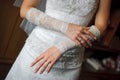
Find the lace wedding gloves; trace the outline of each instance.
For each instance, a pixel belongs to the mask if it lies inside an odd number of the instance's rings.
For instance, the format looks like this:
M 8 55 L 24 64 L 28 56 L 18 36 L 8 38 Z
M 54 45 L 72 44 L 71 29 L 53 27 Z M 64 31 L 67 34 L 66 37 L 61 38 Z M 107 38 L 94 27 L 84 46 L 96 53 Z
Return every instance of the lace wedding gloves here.
M 40 26 L 38 25 L 42 26 L 41 25 L 48 29 L 50 29 L 58 31 L 63 33 L 67 33 L 66 32 L 68 28 L 68 24 L 70 24 L 63 21 L 56 19 L 52 17 L 51 17 L 43 12 L 35 8 L 31 8 L 28 12 L 26 16 L 26 19 L 32 23 L 37 25 Z M 61 52 L 62 53 L 71 48 L 77 45 L 74 41 L 68 38 L 68 39 L 65 40 L 60 42 L 59 43 L 55 45 Z M 100 35 L 100 31 L 94 26 L 91 26 L 89 31 L 94 34 L 98 39 Z M 92 37 L 88 36 L 89 40 L 94 41 L 94 39 Z
M 73 41 L 70 39 L 66 39 L 65 41 L 61 41 L 61 42 L 55 45 L 62 53 L 71 48 L 75 46 L 77 46 L 77 44 Z M 100 37 L 100 32 L 98 28 L 94 25 L 91 26 L 89 31 L 93 34 L 94 34 L 97 39 L 101 38 Z M 88 38 L 92 43 L 94 40 L 96 39 L 94 39 L 90 36 L 88 36 Z
M 100 32 L 98 28 L 94 25 L 91 26 L 89 31 L 93 34 L 94 34 L 97 39 L 101 38 L 100 37 Z M 92 41 L 94 41 L 94 39 L 89 36 L 87 37 Z
M 68 27 L 68 23 L 65 22 L 54 18 L 49 16 L 43 12 L 39 10 L 36 8 L 31 8 L 28 12 L 26 16 L 26 19 L 32 23 L 33 23 L 39 26 L 40 25 L 44 26 L 46 28 L 51 29 L 62 32 L 62 33 L 66 33 Z
M 67 50 L 77 45 L 74 41 L 68 38 L 67 40 L 62 41 L 55 45 L 60 51 L 62 53 L 63 53 Z

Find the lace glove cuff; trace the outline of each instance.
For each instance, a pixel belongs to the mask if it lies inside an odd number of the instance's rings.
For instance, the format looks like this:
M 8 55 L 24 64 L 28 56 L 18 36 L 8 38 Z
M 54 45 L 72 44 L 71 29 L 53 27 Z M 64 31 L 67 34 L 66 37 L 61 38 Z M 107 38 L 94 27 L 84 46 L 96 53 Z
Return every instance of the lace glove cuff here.
M 100 37 L 100 32 L 98 28 L 94 25 L 91 26 L 89 31 L 96 36 L 97 39 L 101 38 Z M 88 36 L 91 41 L 94 41 L 94 39 L 89 36 Z
M 67 39 L 67 40 L 59 42 L 59 43 L 55 45 L 60 51 L 62 53 L 63 53 L 67 50 L 77 45 L 75 42 L 70 39 Z M 97 37 L 98 40 L 100 36 L 100 32 L 98 28 L 93 25 L 91 26 L 89 31 Z M 91 41 L 95 41 L 94 40 L 92 37 L 88 36 Z
M 57 47 L 60 51 L 62 54 L 67 50 L 77 45 L 75 42 L 70 39 L 67 40 L 63 41 L 62 41 L 55 45 L 55 47 Z
M 63 33 L 67 33 L 66 32 L 68 28 L 68 23 L 65 22 L 54 18 L 52 17 L 51 17 L 43 12 L 35 8 L 31 8 L 28 12 L 26 16 L 26 19 L 32 23 L 39 26 L 40 25 L 44 26 L 45 28 L 54 30 L 59 31 Z

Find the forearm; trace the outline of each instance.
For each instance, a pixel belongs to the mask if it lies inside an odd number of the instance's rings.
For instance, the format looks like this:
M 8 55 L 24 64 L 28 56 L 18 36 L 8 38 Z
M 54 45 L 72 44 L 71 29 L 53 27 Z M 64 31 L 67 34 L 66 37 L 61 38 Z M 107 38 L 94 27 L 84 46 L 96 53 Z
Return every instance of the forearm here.
M 30 8 L 35 7 L 38 5 L 39 2 L 40 4 L 41 0 L 23 0 L 23 2 L 20 8 L 20 15 L 22 18 L 26 18 L 25 17 Z
M 104 32 L 107 27 L 109 19 L 110 12 L 111 0 L 101 0 L 100 3 L 98 11 L 96 15 L 95 22 L 95 26 L 99 29 L 101 34 Z
M 66 33 L 68 27 L 68 23 L 65 22 L 52 17 L 39 10 L 35 8 L 30 8 L 26 15 L 26 19 L 31 22 L 41 27 L 42 24 L 42 27 L 46 27 L 45 28 L 54 30 L 59 31 L 63 33 Z
M 100 3 L 99 8 L 96 14 L 94 28 L 95 26 L 96 30 L 93 30 L 93 34 L 97 35 L 95 36 L 99 38 L 102 34 L 103 34 L 107 27 L 109 19 L 110 11 L 111 0 L 100 0 Z M 94 32 L 95 32 L 96 33 L 94 33 Z M 99 34 L 99 35 L 98 36 L 98 34 Z
M 66 50 L 67 50 L 75 46 L 77 46 L 77 44 L 75 42 L 68 38 L 69 39 L 63 40 L 65 41 L 60 41 L 58 44 L 54 45 L 54 46 L 58 48 L 62 55 Z
M 59 31 L 63 33 L 66 33 L 66 31 L 68 27 L 68 23 L 65 22 L 57 19 L 50 16 L 49 16 L 40 10 L 39 11 L 36 7 L 37 3 L 39 3 L 40 0 L 35 0 L 37 1 L 31 0 L 24 0 L 24 1 L 21 8 L 20 13 L 21 17 L 24 18 L 25 18 L 32 23 L 36 25 L 41 26 L 42 24 L 42 27 L 46 27 L 45 28 L 54 30 Z

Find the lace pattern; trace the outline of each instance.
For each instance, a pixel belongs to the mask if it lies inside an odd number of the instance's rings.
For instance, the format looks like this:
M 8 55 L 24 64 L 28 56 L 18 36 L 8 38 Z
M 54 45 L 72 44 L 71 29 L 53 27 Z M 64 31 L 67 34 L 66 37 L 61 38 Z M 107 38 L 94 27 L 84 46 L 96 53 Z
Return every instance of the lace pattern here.
M 57 0 L 59 1 L 55 0 L 48 0 L 47 3 L 47 8 L 46 9 L 52 8 L 50 9 L 56 10 L 70 14 L 80 16 L 85 16 L 89 14 L 90 12 L 96 8 L 97 8 L 98 4 L 98 1 L 100 0 Z
M 86 24 L 88 24 L 93 16 L 94 12 L 95 13 L 98 3 L 99 0 L 58 0 L 60 1 L 54 0 L 48 0 L 47 2 L 46 9 L 45 13 L 49 16 L 50 16 L 56 19 L 67 22 L 71 22 L 75 23 L 78 22 L 77 24 L 86 26 Z M 67 50 L 69 48 L 64 47 L 62 44 L 67 41 L 68 41 L 68 38 L 64 37 L 66 36 L 58 32 L 51 30 L 43 28 L 41 27 L 47 25 L 47 26 L 49 25 L 49 21 L 50 21 L 52 20 L 48 18 L 47 17 L 48 21 L 44 19 L 46 19 L 44 16 L 41 20 L 42 23 L 42 20 L 44 25 L 38 26 L 40 28 L 36 28 L 35 32 L 37 32 L 33 34 L 38 35 L 39 40 L 44 40 L 42 39 L 46 40 L 49 36 L 50 38 L 50 34 L 52 35 L 51 38 L 47 40 L 52 41 L 50 42 L 54 45 L 58 44 L 57 45 L 59 49 L 60 47 L 60 50 L 62 46 L 63 47 L 65 51 L 66 49 L 67 51 L 64 54 L 63 52 L 63 57 L 61 58 L 60 59 L 56 64 L 56 66 L 60 68 L 60 67 L 64 68 L 63 67 L 69 67 L 68 65 L 66 66 L 65 65 L 67 61 L 68 64 L 72 64 L 70 66 L 71 67 L 80 66 L 81 61 L 79 55 L 83 53 L 84 52 L 84 48 L 80 48 L 75 51 L 73 50 L 77 47 L 72 48 L 70 51 Z M 71 58 L 73 60 L 69 62 L 70 58 L 68 57 L 72 56 L 73 57 L 75 53 L 76 54 L 78 55 L 74 57 L 74 58 L 75 59 Z M 35 24 L 39 24 L 41 22 L 37 22 L 37 21 L 39 21 L 37 17 L 36 19 L 36 21 L 37 23 Z M 49 41 L 44 42 L 47 43 L 46 46 L 50 46 L 48 44 L 48 42 Z M 43 15 L 37 15 L 35 12 L 35 16 L 36 15 L 40 17 Z M 41 34 L 43 34 L 44 35 L 42 38 L 40 35 Z M 70 5 L 72 8 L 67 9 Z M 44 15 L 45 16 L 47 16 L 40 12 L 37 13 L 41 14 L 40 13 Z M 39 52 L 37 52 L 37 53 L 41 52 L 38 50 L 34 50 Z M 73 42 L 72 46 L 76 45 Z M 57 26 L 61 27 L 58 25 L 55 26 L 54 24 L 55 28 Z M 44 23 L 44 20 L 47 21 L 47 22 Z M 32 11 L 33 13 L 30 14 L 34 14 L 35 11 L 34 12 Z M 43 37 L 45 36 L 47 36 L 45 38 Z M 42 29 L 41 30 L 41 31 L 38 30 Z M 33 39 L 32 37 L 31 41 Z M 45 51 L 47 49 L 46 47 Z M 62 41 L 64 42 L 59 42 Z M 36 45 L 38 46 L 37 43 Z M 31 45 L 33 45 L 32 43 Z M 73 64 L 74 66 L 72 66 Z M 69 11 L 66 11 L 67 10 Z M 82 11 L 83 10 L 85 11 Z M 48 24 L 45 24 L 46 23 Z M 76 52 L 77 51 L 79 52 Z
M 49 33 L 49 30 L 48 32 L 47 31 L 47 30 L 43 28 L 44 29 L 39 29 L 39 27 L 36 27 L 32 32 L 29 37 L 28 39 L 27 37 L 26 44 L 28 46 L 26 46 L 29 52 L 30 52 L 29 55 L 31 55 L 34 59 L 41 54 L 50 47 L 54 45 L 56 45 L 56 40 L 58 44 L 59 42 L 58 40 L 65 40 L 67 41 L 69 39 L 70 40 L 69 38 L 66 40 L 66 37 L 63 37 L 61 38 L 50 32 L 49 37 L 46 37 L 49 35 L 45 36 L 47 35 L 44 35 Z M 75 46 L 73 47 L 68 49 L 63 53 L 62 57 L 58 60 L 54 66 L 54 67 L 59 68 L 73 68 L 80 67 L 82 59 L 83 51 L 84 53 L 84 48 L 81 48 L 77 46 Z M 40 34 L 46 31 L 48 33 Z M 57 40 L 56 39 L 57 36 Z
M 63 22 L 65 21 L 58 20 L 53 17 L 47 15 L 43 12 L 35 8 L 31 8 L 28 12 L 26 16 L 26 19 L 32 23 L 33 23 L 39 26 L 41 25 L 45 27 L 46 28 L 53 30 L 61 31 L 61 32 L 65 33 L 67 29 L 68 25 L 68 23 Z
M 45 73 L 42 75 L 38 74 L 34 74 L 33 71 L 36 68 L 31 69 L 29 66 L 34 59 L 51 46 L 56 44 L 67 39 L 62 33 L 51 30 L 40 28 L 44 26 L 42 24 L 38 26 L 37 26 L 30 35 L 27 39 L 24 47 L 13 66 L 5 80 L 27 80 L 78 80 L 75 78 L 77 78 L 79 74 L 79 70 L 82 62 L 82 56 L 84 52 L 84 48 L 80 48 L 76 46 L 65 51 L 63 55 L 57 62 L 53 67 L 51 72 L 49 74 Z M 84 26 L 87 26 L 88 24 L 91 20 L 97 8 L 99 0 L 47 0 L 46 9 L 45 13 L 50 16 L 59 20 L 67 22 L 74 23 Z M 30 16 L 32 20 L 38 20 L 34 18 L 36 16 L 38 17 L 39 15 L 37 14 L 35 15 L 33 15 L 33 17 Z M 36 21 L 36 25 L 40 23 Z M 59 25 L 54 24 L 57 26 L 60 28 Z M 44 22 L 43 24 L 46 25 Z M 34 14 L 34 13 L 35 12 L 31 13 Z M 43 19 L 42 17 L 41 21 Z M 24 64 L 25 62 L 26 64 L 26 65 Z M 49 25 L 48 23 L 47 25 Z M 39 11 L 38 12 L 39 14 Z M 62 27 L 62 24 L 61 25 Z

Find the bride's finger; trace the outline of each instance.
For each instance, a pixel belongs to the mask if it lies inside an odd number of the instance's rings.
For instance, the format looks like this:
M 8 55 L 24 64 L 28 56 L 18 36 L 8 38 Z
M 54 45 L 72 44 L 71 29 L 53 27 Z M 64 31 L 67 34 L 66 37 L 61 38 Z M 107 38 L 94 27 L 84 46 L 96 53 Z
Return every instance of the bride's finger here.
M 91 37 L 96 40 L 96 36 L 93 34 L 88 30 L 83 30 L 83 33 Z
M 33 66 L 39 61 L 45 57 L 42 55 L 41 55 L 35 59 L 31 64 L 31 68 Z
M 54 61 L 50 63 L 47 68 L 47 69 L 48 74 L 56 61 Z
M 82 47 L 85 47 L 85 42 L 83 38 L 82 37 L 78 37 L 78 39 Z
M 82 38 L 85 42 L 86 43 L 88 44 L 86 45 L 92 46 L 91 42 L 86 35 L 80 35 L 81 38 L 82 36 Z
M 75 45 L 79 45 L 80 43 L 78 39 L 77 38 L 73 40 L 75 43 Z
M 42 66 L 42 69 L 40 70 L 40 74 L 42 74 L 50 63 L 52 62 L 50 61 L 45 62 Z
M 86 44 L 84 40 L 82 40 L 81 43 L 83 47 L 86 47 Z
M 89 27 L 83 27 L 83 30 L 89 30 L 91 28 Z
M 41 60 L 35 69 L 34 73 L 35 71 L 35 73 L 38 72 L 38 71 L 41 67 L 46 61 L 44 58 L 43 60 Z
M 77 46 L 82 47 L 81 40 L 83 40 L 79 37 L 77 38 L 79 42 L 79 45 Z

